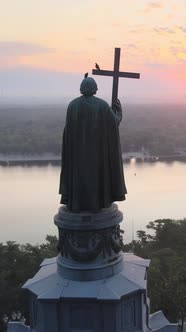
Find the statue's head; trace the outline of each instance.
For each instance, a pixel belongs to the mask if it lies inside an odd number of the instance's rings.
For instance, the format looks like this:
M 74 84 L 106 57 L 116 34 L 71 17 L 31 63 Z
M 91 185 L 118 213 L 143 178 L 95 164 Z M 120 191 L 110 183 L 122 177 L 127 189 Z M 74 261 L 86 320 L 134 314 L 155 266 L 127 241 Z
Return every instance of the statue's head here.
M 93 78 L 89 77 L 85 77 L 81 83 L 80 88 L 81 95 L 82 94 L 86 96 L 90 96 L 96 94 L 97 90 L 98 90 L 96 82 Z

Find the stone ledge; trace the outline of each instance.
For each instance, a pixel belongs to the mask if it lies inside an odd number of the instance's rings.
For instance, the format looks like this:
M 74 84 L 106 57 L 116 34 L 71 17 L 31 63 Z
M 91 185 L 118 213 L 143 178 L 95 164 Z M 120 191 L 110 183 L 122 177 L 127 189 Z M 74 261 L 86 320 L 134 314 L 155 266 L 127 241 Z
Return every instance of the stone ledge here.
M 55 215 L 54 220 L 55 225 L 59 227 L 60 228 L 71 230 L 95 230 L 108 228 L 114 226 L 118 224 L 123 220 L 123 216 L 122 212 L 118 210 L 118 206 L 116 204 L 112 204 L 109 208 L 100 210 L 98 213 L 84 212 L 77 213 L 69 211 L 67 207 L 65 206 L 60 207 L 57 215 Z

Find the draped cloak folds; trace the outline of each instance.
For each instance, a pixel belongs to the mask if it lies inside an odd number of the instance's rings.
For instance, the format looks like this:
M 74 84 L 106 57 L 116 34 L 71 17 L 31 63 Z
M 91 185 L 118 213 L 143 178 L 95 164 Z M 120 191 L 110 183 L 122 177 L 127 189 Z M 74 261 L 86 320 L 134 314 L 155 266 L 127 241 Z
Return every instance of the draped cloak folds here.
M 88 96 L 83 95 L 73 100 L 69 105 L 67 110 L 66 123 L 63 134 L 62 155 L 62 167 L 60 179 L 60 187 L 59 192 L 62 196 L 61 203 L 66 204 L 69 210 L 76 212 L 85 211 L 97 212 L 99 209 L 109 207 L 112 202 L 124 200 L 127 192 L 124 180 L 123 167 L 120 143 L 119 134 L 116 115 L 105 101 L 92 95 Z

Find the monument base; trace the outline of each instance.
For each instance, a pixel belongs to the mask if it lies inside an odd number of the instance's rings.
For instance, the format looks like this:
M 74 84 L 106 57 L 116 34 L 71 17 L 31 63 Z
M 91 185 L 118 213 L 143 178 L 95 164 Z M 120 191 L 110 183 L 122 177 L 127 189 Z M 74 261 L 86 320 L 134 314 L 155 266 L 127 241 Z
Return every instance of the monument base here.
M 150 261 L 136 256 L 131 253 L 126 254 L 121 251 L 123 245 L 119 223 L 123 220 L 123 216 L 115 203 L 108 209 L 104 209 L 97 213 L 72 213 L 62 206 L 54 219 L 59 231 L 58 257 L 44 260 L 39 271 L 33 278 L 28 280 L 23 288 L 29 290 L 30 306 L 30 325 L 29 332 L 108 332 L 149 331 L 149 303 L 146 290 L 147 284 L 146 271 Z M 27 330 L 22 326 L 18 332 Z M 8 331 L 14 332 L 11 324 Z
M 123 254 L 122 249 L 123 244 L 119 225 L 123 219 L 123 215 L 118 209 L 117 204 L 113 204 L 108 209 L 104 209 L 95 214 L 87 212 L 81 213 L 72 213 L 65 207 L 61 207 L 54 219 L 59 231 L 59 245 L 58 243 L 59 254 L 57 258 L 47 259 L 42 263 L 40 271 L 24 285 L 25 289 L 29 290 L 30 296 L 31 330 L 39 332 L 94 332 L 119 332 L 130 329 L 145 331 L 147 324 L 147 311 L 148 307 L 146 293 L 146 271 L 149 261 L 142 259 L 131 254 Z
M 83 331 L 108 332 L 116 332 L 127 331 L 131 329 L 134 331 L 146 331 L 148 323 L 148 303 L 146 295 L 146 268 L 149 264 L 149 261 L 140 258 L 131 254 L 122 254 L 123 268 L 120 272 L 110 277 L 87 281 L 72 280 L 64 277 L 58 262 L 58 258 L 47 259 L 42 263 L 40 271 L 31 279 L 23 287 L 29 290 L 30 298 L 31 331 L 44 332 L 79 332 Z

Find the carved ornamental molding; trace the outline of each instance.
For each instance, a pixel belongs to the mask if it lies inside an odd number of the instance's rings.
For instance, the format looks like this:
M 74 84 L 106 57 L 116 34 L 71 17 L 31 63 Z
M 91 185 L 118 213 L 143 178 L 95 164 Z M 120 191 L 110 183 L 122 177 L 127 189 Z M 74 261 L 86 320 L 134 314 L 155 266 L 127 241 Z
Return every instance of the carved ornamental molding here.
M 70 230 L 59 228 L 59 238 L 58 249 L 62 256 L 66 258 L 71 258 L 77 261 L 81 262 L 85 262 L 92 261 L 100 255 L 103 259 L 108 258 L 111 262 L 118 258 L 113 254 L 119 253 L 122 249 L 123 243 L 119 224 L 115 226 L 110 228 L 99 230 L 86 231 L 80 230 L 81 231 L 74 230 Z

